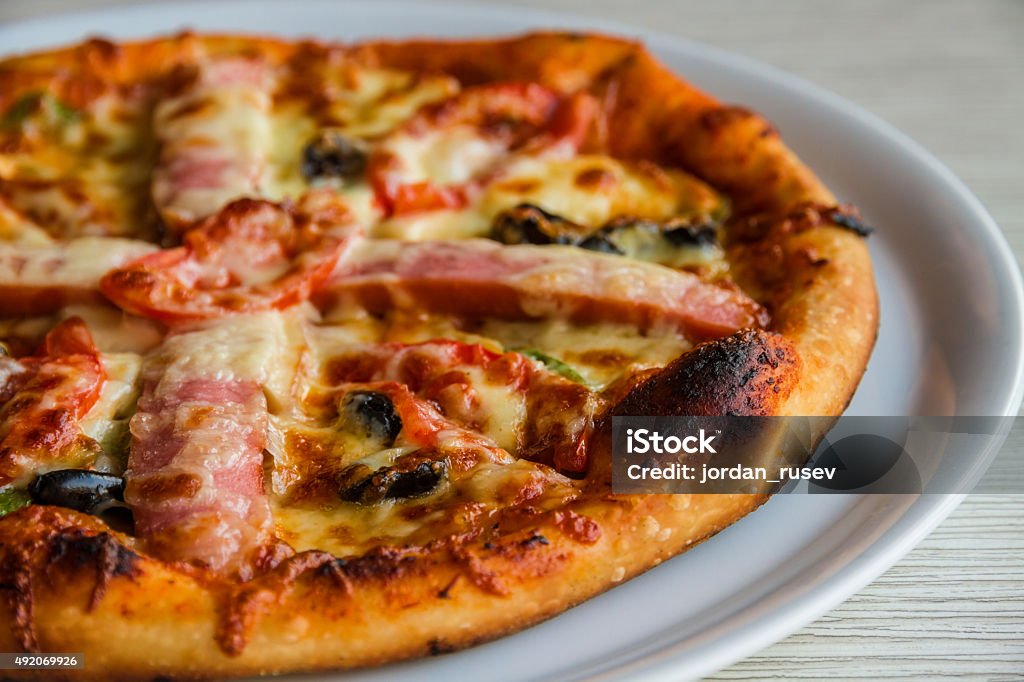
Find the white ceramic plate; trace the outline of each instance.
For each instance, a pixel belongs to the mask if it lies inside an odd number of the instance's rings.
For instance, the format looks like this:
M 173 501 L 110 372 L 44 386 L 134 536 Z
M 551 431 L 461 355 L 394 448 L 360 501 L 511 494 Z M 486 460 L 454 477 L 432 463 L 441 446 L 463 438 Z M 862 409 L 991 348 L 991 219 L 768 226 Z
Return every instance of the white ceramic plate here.
M 1022 394 L 1022 291 L 1020 275 L 1003 236 L 975 197 L 936 159 L 890 126 L 834 95 L 777 70 L 721 50 L 620 25 L 524 9 L 402 2 L 258 1 L 160 4 L 53 17 L 0 26 L 0 44 L 7 53 L 71 42 L 96 33 L 121 38 L 164 33 L 186 27 L 345 39 L 422 35 L 467 36 L 510 33 L 539 28 L 593 29 L 643 38 L 660 58 L 699 86 L 728 101 L 749 105 L 775 122 L 792 148 L 845 200 L 859 205 L 869 222 L 881 228 L 870 239 L 882 302 L 882 323 L 878 346 L 850 411 L 862 414 L 1017 414 Z M 600 597 L 525 632 L 457 654 L 347 674 L 345 680 L 473 680 L 679 679 L 707 674 L 780 639 L 840 603 L 899 559 L 956 507 L 959 496 L 782 496 L 701 546 Z

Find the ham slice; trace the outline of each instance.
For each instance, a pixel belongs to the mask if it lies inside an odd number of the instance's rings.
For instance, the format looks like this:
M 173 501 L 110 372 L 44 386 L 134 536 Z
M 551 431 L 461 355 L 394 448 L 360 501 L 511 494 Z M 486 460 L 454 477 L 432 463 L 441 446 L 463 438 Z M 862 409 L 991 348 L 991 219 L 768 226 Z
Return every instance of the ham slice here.
M 344 300 L 353 300 L 372 312 L 382 312 L 392 307 L 421 307 L 444 314 L 520 319 L 560 317 L 577 322 L 619 322 L 633 324 L 645 330 L 654 327 L 671 327 L 696 340 L 721 337 L 742 328 L 766 326 L 767 311 L 740 291 L 704 281 L 694 274 L 653 264 L 583 251 L 573 247 L 520 245 L 506 246 L 486 240 L 466 240 L 455 242 L 405 242 L 393 240 L 373 240 L 357 245 L 336 269 L 330 282 L 318 296 L 320 306 L 328 306 Z
M 287 353 L 286 324 L 280 314 L 265 313 L 216 323 L 169 337 L 148 356 L 142 371 L 142 394 L 130 425 L 132 441 L 126 477 L 125 499 L 134 512 L 136 534 L 151 552 L 168 560 L 186 561 L 226 576 L 250 577 L 272 547 L 272 517 L 263 486 L 263 454 L 269 418 L 266 392 L 275 395 L 291 383 L 280 367 Z
M 267 153 L 271 135 L 271 68 L 258 58 L 229 58 L 205 61 L 185 85 L 170 93 L 159 102 L 154 113 L 154 129 L 161 146 L 160 158 L 154 170 L 152 190 L 154 202 L 167 224 L 173 229 L 179 230 L 200 219 L 214 213 L 231 200 L 243 196 L 260 196 L 267 164 Z
M 155 246 L 144 242 L 126 239 L 99 237 L 82 237 L 63 244 L 35 245 L 0 243 L 0 315 L 8 316 L 41 315 L 53 312 L 68 304 L 83 302 L 96 302 L 104 300 L 99 291 L 99 280 L 108 272 L 157 250 Z
M 263 493 L 262 455 L 268 418 L 266 401 L 259 385 L 251 381 L 198 378 L 147 384 L 131 423 L 133 439 L 124 498 L 134 511 L 136 534 L 145 538 L 150 548 L 173 559 L 197 562 L 216 571 L 235 570 L 245 578 L 252 551 L 267 543 L 271 526 L 270 508 Z

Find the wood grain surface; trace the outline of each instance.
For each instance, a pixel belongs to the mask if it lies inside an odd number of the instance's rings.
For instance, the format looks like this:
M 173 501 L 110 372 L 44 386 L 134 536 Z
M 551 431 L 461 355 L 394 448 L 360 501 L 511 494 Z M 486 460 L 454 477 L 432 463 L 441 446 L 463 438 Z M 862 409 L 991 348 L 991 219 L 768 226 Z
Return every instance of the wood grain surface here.
M 713 44 L 763 60 L 829 88 L 881 116 L 915 138 L 948 164 L 982 199 L 1003 229 L 1019 259 L 1024 252 L 1024 0 L 855 0 L 837 3 L 820 0 L 505 0 L 509 4 L 565 10 L 582 15 L 617 20 Z M 714 679 L 827 678 L 868 679 L 926 679 L 964 677 L 987 679 L 1024 679 L 1024 492 L 1020 495 L 973 495 L 921 545 L 868 587 L 822 618 L 777 644 L 720 672 Z M 125 4 L 114 0 L 0 0 L 0 21 L 78 8 Z M 1015 439 L 1008 447 L 1024 448 L 1024 439 Z

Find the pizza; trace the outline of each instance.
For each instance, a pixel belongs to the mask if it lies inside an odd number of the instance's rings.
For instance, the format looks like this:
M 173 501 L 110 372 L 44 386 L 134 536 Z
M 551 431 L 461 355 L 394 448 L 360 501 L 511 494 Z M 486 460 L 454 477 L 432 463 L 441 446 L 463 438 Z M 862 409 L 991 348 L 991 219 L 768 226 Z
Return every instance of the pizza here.
M 349 668 L 448 652 L 525 628 L 615 586 L 706 539 L 766 502 L 766 495 L 616 495 L 611 490 L 611 419 L 618 415 L 839 415 L 865 370 L 877 330 L 877 302 L 863 221 L 787 149 L 770 123 L 749 109 L 721 103 L 678 78 L 636 42 L 591 34 L 543 33 L 501 39 L 343 44 L 187 33 L 137 42 L 99 40 L 0 62 L 0 651 L 84 653 L 84 669 L 62 672 L 70 679 L 186 679 Z

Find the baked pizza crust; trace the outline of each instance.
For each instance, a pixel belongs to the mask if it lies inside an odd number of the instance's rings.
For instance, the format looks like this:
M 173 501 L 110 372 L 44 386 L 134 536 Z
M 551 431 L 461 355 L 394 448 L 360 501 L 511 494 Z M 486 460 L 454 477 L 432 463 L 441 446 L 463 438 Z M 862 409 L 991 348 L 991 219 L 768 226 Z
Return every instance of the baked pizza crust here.
M 90 516 L 57 508 L 30 506 L 0 519 L 0 578 L 8 626 L 0 626 L 0 651 L 84 652 L 86 669 L 61 673 L 68 679 L 199 678 L 361 666 L 450 651 L 510 633 L 556 614 L 642 572 L 720 531 L 766 501 L 761 495 L 675 495 L 615 496 L 610 493 L 610 418 L 598 424 L 585 494 L 564 508 L 529 519 L 507 519 L 491 539 L 451 538 L 417 549 L 382 548 L 346 562 L 320 553 L 302 553 L 252 582 L 234 586 L 188 566 L 163 563 L 134 551 L 132 538 L 113 531 Z M 535 81 L 564 92 L 588 90 L 608 106 L 611 154 L 680 166 L 731 195 L 735 215 L 726 228 L 726 252 L 737 284 L 772 311 L 770 331 L 747 331 L 700 346 L 632 391 L 613 414 L 683 414 L 838 415 L 846 406 L 864 370 L 875 339 L 878 307 L 869 256 L 863 238 L 833 222 L 835 197 L 784 145 L 772 125 L 750 111 L 722 104 L 676 77 L 637 43 L 598 35 L 545 33 L 510 39 L 451 42 L 428 41 L 367 43 L 350 48 L 350 55 L 368 64 L 453 74 L 468 84 L 502 79 Z M 182 36 L 116 46 L 103 42 L 0 62 L 0 110 L 29 88 L 48 88 L 73 104 L 93 89 L 150 78 L 185 59 L 198 42 L 214 53 L 256 52 L 283 57 L 296 47 L 289 42 L 240 36 Z M 53 671 L 17 672 L 24 678 L 54 679 Z

